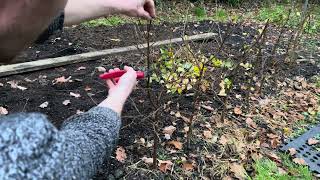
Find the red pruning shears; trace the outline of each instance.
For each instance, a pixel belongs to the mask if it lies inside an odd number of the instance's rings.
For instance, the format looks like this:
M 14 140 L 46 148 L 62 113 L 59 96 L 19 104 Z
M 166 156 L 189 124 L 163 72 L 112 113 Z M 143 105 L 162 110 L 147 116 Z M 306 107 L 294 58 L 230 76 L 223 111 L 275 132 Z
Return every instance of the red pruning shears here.
M 100 77 L 102 79 L 114 79 L 115 82 L 118 82 L 121 76 L 125 74 L 127 72 L 124 70 L 118 70 L 120 71 L 116 71 L 114 72 L 101 74 Z M 142 71 L 136 71 L 137 75 L 137 79 L 143 79 L 145 77 L 145 73 Z

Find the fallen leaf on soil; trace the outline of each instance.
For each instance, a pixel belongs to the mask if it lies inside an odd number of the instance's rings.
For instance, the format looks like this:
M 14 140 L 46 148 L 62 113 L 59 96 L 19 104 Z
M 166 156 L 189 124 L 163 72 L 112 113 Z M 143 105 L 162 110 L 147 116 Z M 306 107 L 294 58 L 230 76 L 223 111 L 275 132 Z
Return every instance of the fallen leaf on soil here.
M 267 137 L 271 139 L 275 139 L 280 137 L 279 136 L 274 134 L 267 134 Z
M 126 158 L 127 158 L 127 156 L 125 152 L 125 149 L 124 148 L 120 146 L 120 147 L 117 148 L 116 153 L 116 158 L 119 162 L 124 163 Z
M 2 107 L 0 107 L 0 115 L 7 115 L 8 114 L 8 110 L 6 108 Z
M 187 171 L 192 171 L 194 168 L 193 164 L 188 162 L 184 162 L 183 165 L 183 169 Z
M 14 81 L 8 81 L 10 82 L 6 82 L 11 85 L 11 88 L 15 89 L 19 89 L 23 91 L 27 89 L 26 87 L 20 86 L 19 87 L 18 82 Z
M 171 136 L 174 132 L 176 129 L 176 127 L 172 126 L 167 126 L 169 127 L 165 127 L 163 130 L 164 135 L 165 134 L 169 134 Z
M 112 41 L 119 42 L 122 40 L 118 39 L 111 39 L 113 38 L 109 39 Z
M 276 148 L 281 144 L 280 140 L 276 139 L 271 139 L 270 143 L 271 141 L 271 147 L 275 149 Z
M 246 120 L 246 124 L 250 127 L 256 129 L 257 128 L 257 124 L 250 118 L 247 118 Z
M 171 169 L 171 166 L 174 164 L 170 161 L 161 161 L 160 159 L 159 163 L 159 167 L 160 171 L 164 172 L 165 174 L 166 172 L 166 171 Z
M 230 165 L 230 171 L 233 172 L 238 179 L 245 179 L 246 177 L 246 171 L 242 165 L 235 163 L 234 163 Z
M 293 161 L 294 162 L 300 165 L 307 165 L 304 159 L 302 158 L 297 158 L 293 159 Z
M 87 91 L 91 91 L 93 89 L 91 87 L 87 86 L 86 86 L 84 90 Z
M 106 72 L 106 68 L 102 67 L 96 67 L 97 71 L 100 72 Z
M 0 87 L 3 87 L 5 85 L 2 83 L 0 83 Z
M 78 115 L 85 113 L 84 112 L 80 110 L 77 110 L 76 113 Z
M 81 96 L 81 95 L 76 93 L 70 92 L 70 96 L 72 96 L 76 98 L 82 97 Z
M 87 68 L 83 66 L 82 66 L 78 68 L 77 67 L 77 71 L 84 70 Z
M 292 156 L 296 154 L 297 152 L 295 148 L 289 148 L 288 151 L 289 149 L 289 154 Z
M 212 137 L 212 132 L 210 131 L 204 131 L 203 134 L 206 140 L 207 139 L 212 139 L 213 135 Z
M 45 102 L 43 103 L 39 106 L 39 107 L 43 109 L 48 107 L 49 103 L 50 102 Z
M 178 141 L 171 141 L 167 143 L 169 145 L 173 145 L 176 149 L 181 150 L 183 147 L 183 143 L 182 143 Z
M 207 110 L 210 111 L 214 111 L 214 109 L 212 107 L 204 105 L 201 105 L 202 108 Z
M 153 164 L 153 158 L 151 158 L 143 157 L 142 160 L 143 162 L 150 165 L 151 164 Z
M 319 143 L 319 140 L 313 138 L 309 138 L 311 139 L 308 139 L 308 144 L 310 145 L 314 145 Z
M 228 142 L 228 138 L 224 135 L 223 134 L 220 138 L 219 143 L 223 145 L 226 145 Z
M 234 113 L 237 115 L 241 115 L 242 113 L 242 112 L 241 108 L 237 107 L 234 108 Z
M 72 102 L 69 100 L 65 100 L 65 102 L 64 100 L 62 104 L 66 106 L 70 104 Z
M 53 82 L 53 84 L 56 84 L 61 83 L 59 84 L 63 83 L 72 82 L 71 77 L 70 75 L 68 78 L 65 78 L 65 76 L 61 76 L 63 77 L 56 78 Z
M 180 118 L 181 118 L 181 113 L 178 111 L 179 112 L 175 113 L 175 117 Z

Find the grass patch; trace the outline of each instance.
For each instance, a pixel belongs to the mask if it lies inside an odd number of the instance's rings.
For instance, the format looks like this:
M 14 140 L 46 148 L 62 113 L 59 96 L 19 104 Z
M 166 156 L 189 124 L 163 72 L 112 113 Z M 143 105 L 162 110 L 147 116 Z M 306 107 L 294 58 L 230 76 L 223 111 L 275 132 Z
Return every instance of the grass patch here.
M 279 155 L 281 159 L 282 163 L 281 164 L 281 169 L 278 167 L 276 163 L 269 159 L 265 158 L 263 158 L 255 162 L 254 166 L 255 172 L 256 170 L 256 176 L 252 179 L 261 180 L 284 180 L 293 179 L 293 180 L 297 179 L 311 180 L 313 176 L 312 177 L 312 172 L 309 170 L 307 166 L 304 166 L 296 164 L 292 161 L 289 155 L 281 153 Z M 280 170 L 283 169 L 282 171 Z
M 289 10 L 291 7 L 287 5 L 273 5 L 275 6 L 265 7 L 261 9 L 260 9 L 257 15 L 256 19 L 264 22 L 268 20 L 268 18 L 270 22 L 280 25 L 283 24 L 286 19 L 288 19 L 288 26 L 292 28 L 298 28 L 302 18 L 302 13 L 300 8 L 297 8 L 293 9 L 289 16 Z M 304 31 L 311 34 L 320 32 L 320 8 L 319 6 L 315 6 L 309 17 L 304 25 Z
M 102 26 L 116 26 L 124 24 L 130 22 L 126 19 L 118 16 L 110 16 L 112 17 L 102 18 L 98 19 L 89 21 L 84 23 L 85 26 L 93 27 Z

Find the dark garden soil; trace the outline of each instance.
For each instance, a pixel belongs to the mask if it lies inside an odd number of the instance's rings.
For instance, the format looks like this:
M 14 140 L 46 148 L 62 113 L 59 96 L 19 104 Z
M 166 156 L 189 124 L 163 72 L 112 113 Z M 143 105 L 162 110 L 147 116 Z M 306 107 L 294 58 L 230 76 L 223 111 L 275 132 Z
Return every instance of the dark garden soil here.
M 46 114 L 52 123 L 59 127 L 64 120 L 80 111 L 86 111 L 100 102 L 107 96 L 107 90 L 103 81 L 97 77 L 102 73 L 97 71 L 96 67 L 105 67 L 106 69 L 114 67 L 121 67 L 124 65 L 130 65 L 138 69 L 142 69 L 145 59 L 139 52 L 130 52 L 107 57 L 93 61 L 30 73 L 1 78 L 0 81 L 4 86 L 0 88 L 0 106 L 5 107 L 10 113 L 21 112 L 40 112 Z M 54 57 L 86 52 L 96 50 L 132 45 L 144 42 L 137 39 L 134 34 L 134 25 L 123 25 L 118 27 L 102 27 L 92 28 L 81 26 L 67 29 L 62 33 L 56 34 L 43 44 L 32 46 L 18 57 L 18 61 L 28 61 L 50 57 Z M 123 127 L 120 133 L 119 145 L 125 147 L 130 162 L 138 162 L 141 157 L 146 156 L 151 157 L 151 150 L 142 149 L 135 145 L 136 138 L 143 137 L 147 140 L 152 140 L 152 134 L 153 130 L 146 117 L 150 116 L 151 106 L 146 98 L 145 81 L 141 81 L 127 102 L 123 114 Z M 256 31 L 248 27 L 238 27 L 233 31 L 234 36 L 226 41 L 226 45 L 230 52 L 237 52 L 242 46 L 244 42 L 251 41 L 253 36 Z M 183 24 L 164 24 L 153 28 L 152 40 L 161 40 L 180 37 L 184 30 Z M 163 102 L 172 101 L 172 110 L 180 110 L 183 115 L 187 116 L 191 115 L 193 97 L 188 95 L 174 95 L 163 100 Z M 103 168 L 96 179 L 105 179 L 110 176 L 119 178 L 127 174 L 125 167 L 131 163 L 123 164 L 112 158 L 110 166 Z M 202 22 L 198 24 L 187 24 L 185 32 L 189 35 L 208 32 L 217 32 L 219 28 L 213 22 Z M 305 63 L 303 71 L 298 72 L 295 68 L 286 69 L 284 73 L 287 77 L 306 74 L 308 78 L 316 74 L 320 70 L 315 66 Z M 177 127 L 183 128 L 183 122 L 176 120 L 174 116 L 170 116 L 170 111 L 161 119 L 160 128 L 169 125 L 174 121 L 177 123 Z M 196 44 L 191 45 L 194 47 L 201 47 L 205 53 L 209 53 L 217 48 L 218 44 L 213 40 L 204 45 Z M 222 109 L 222 103 L 217 100 L 213 100 L 215 96 L 213 92 L 209 92 L 202 97 L 203 101 L 208 97 L 212 97 L 210 106 L 218 109 Z M 71 77 L 72 82 L 57 84 L 53 84 L 54 80 L 62 76 Z M 28 90 L 12 89 L 8 83 L 10 81 L 16 81 L 21 86 L 28 88 Z M 132 177 L 125 177 L 128 179 L 149 179 L 147 175 L 133 173 Z M 45 102 L 49 102 L 48 107 L 43 109 L 38 106 Z M 82 96 L 78 98 L 70 96 L 70 92 L 79 94 Z M 220 29 L 226 31 L 228 25 L 223 25 L 219 24 Z M 173 136 L 183 138 L 184 134 L 177 132 Z M 66 106 L 62 102 L 66 100 L 71 100 L 70 104 Z M 154 91 L 159 91 L 162 87 L 154 86 Z M 243 32 L 250 34 L 243 39 Z M 202 113 L 209 113 L 205 109 Z M 235 101 L 235 105 L 241 102 Z M 155 50 L 156 55 L 159 50 Z M 160 180 L 165 177 L 159 177 Z
M 64 56 L 93 51 L 133 45 L 145 43 L 145 39 L 144 32 L 146 32 L 146 25 L 125 24 L 116 27 L 102 26 L 92 28 L 83 25 L 71 28 L 65 28 L 63 32 L 57 32 L 42 44 L 36 44 L 30 47 L 15 60 L 18 62 L 31 61 L 36 59 L 40 59 Z M 159 25 L 153 25 L 151 32 L 151 41 L 165 40 L 180 37 L 184 34 L 187 35 L 192 35 L 210 32 L 218 33 L 228 30 L 230 25 L 227 24 L 215 23 L 211 21 L 204 21 L 199 23 L 175 24 L 166 23 Z M 237 28 L 235 33 L 240 35 L 244 32 L 252 34 L 255 30 L 248 26 L 249 27 Z M 232 43 L 235 44 L 239 41 L 235 36 Z

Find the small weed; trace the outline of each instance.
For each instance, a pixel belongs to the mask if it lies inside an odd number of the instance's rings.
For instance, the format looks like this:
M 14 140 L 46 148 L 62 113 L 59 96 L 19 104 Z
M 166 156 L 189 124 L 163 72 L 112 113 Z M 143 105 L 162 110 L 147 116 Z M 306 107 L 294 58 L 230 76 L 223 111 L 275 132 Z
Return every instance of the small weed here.
M 262 159 L 255 162 L 254 167 L 256 171 L 256 175 L 254 179 L 259 180 L 268 180 L 285 179 L 289 179 L 289 176 L 286 174 L 281 174 L 275 162 L 265 158 Z
M 297 165 L 299 164 L 294 163 L 291 159 L 290 155 L 282 153 L 279 154 L 279 155 L 281 159 L 282 163 L 282 165 L 286 168 L 288 173 L 291 175 L 293 179 L 303 179 L 307 180 L 312 179 L 312 173 L 308 168 L 307 166 Z
M 84 23 L 85 26 L 93 27 L 102 26 L 117 26 L 123 24 L 125 24 L 127 21 L 123 18 L 117 16 L 113 16 L 111 17 L 105 18 L 101 18 L 96 20 L 92 20 Z
M 218 21 L 225 22 L 228 20 L 228 13 L 225 9 L 219 8 L 218 8 L 215 13 L 213 17 L 214 19 Z
M 194 10 L 194 15 L 195 13 L 196 17 L 201 19 L 206 17 L 207 16 L 207 12 L 205 8 L 203 7 L 196 7 Z

